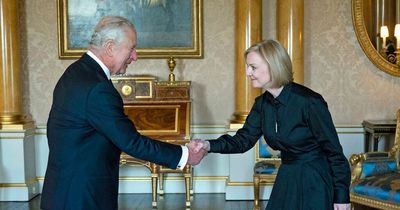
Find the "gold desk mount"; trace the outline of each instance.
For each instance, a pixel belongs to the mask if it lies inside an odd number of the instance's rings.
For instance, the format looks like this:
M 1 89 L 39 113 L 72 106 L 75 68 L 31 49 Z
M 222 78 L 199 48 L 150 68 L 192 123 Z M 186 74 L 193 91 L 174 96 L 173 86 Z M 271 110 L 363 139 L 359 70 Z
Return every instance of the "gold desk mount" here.
M 170 71 L 169 78 L 169 82 L 174 82 L 175 80 L 175 75 L 173 73 L 174 69 L 176 65 L 176 63 L 174 57 L 171 56 L 167 61 L 168 66 Z

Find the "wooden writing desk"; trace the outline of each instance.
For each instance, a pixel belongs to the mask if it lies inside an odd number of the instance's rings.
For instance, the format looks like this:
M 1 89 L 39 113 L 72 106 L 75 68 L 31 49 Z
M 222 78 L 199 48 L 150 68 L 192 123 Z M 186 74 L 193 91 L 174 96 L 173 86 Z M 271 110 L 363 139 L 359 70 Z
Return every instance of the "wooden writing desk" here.
M 134 123 L 141 134 L 155 139 L 171 143 L 182 145 L 190 141 L 190 125 L 191 111 L 190 88 L 190 82 L 186 81 L 180 81 L 170 82 L 166 81 L 158 82 L 154 76 L 126 76 L 112 77 L 113 84 L 120 94 L 124 102 L 124 109 L 125 113 Z M 182 171 L 168 168 L 152 163 L 134 158 L 124 153 L 121 156 L 121 165 L 142 165 L 147 167 L 151 171 L 152 187 L 152 206 L 157 208 L 157 183 L 159 178 L 160 190 L 160 195 L 163 195 L 163 181 L 164 173 L 182 173 L 185 179 L 186 197 L 186 207 L 190 207 L 190 197 L 193 193 L 192 186 L 192 170 L 191 166 L 186 166 Z

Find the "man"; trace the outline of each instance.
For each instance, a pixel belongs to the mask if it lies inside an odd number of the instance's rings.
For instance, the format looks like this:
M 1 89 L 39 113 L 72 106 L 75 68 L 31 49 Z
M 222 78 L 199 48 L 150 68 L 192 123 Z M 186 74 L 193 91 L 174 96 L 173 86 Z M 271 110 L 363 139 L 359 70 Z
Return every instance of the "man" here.
M 171 168 L 177 168 L 181 169 L 187 164 L 196 165 L 205 154 L 205 150 L 195 153 L 186 147 L 157 141 L 141 135 L 124 113 L 122 99 L 110 80 L 110 74 L 125 73 L 128 65 L 133 61 L 137 61 L 136 46 L 136 31 L 133 25 L 125 18 L 114 16 L 108 16 L 101 19 L 97 25 L 89 43 L 88 50 L 81 58 L 69 66 L 56 85 L 53 96 L 53 101 L 47 125 L 47 133 L 49 149 L 49 156 L 42 194 L 41 208 L 45 210 L 101 210 L 118 210 L 118 191 L 119 163 L 121 150 L 136 158 L 153 162 Z

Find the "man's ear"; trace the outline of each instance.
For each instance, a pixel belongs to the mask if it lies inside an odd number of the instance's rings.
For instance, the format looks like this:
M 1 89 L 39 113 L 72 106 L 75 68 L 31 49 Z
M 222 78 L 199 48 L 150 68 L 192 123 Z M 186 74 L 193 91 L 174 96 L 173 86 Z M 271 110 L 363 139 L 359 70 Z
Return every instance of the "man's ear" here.
M 104 44 L 104 47 L 106 55 L 110 57 L 114 57 L 113 56 L 115 48 L 115 42 L 111 40 L 107 40 Z

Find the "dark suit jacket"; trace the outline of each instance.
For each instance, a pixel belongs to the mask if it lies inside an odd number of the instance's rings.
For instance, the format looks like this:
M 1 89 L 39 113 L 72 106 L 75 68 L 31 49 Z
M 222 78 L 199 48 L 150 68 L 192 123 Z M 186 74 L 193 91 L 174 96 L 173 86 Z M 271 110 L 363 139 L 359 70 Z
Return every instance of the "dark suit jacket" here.
M 78 210 L 110 210 L 117 209 L 119 169 L 119 163 L 121 150 L 134 157 L 152 162 L 172 168 L 176 168 L 182 154 L 182 150 L 179 146 L 156 141 L 144 136 L 140 135 L 133 124 L 124 113 L 122 99 L 99 65 L 88 55 L 84 54 L 80 59 L 69 66 L 56 85 L 53 96 L 53 101 L 47 125 L 47 133 L 49 149 L 49 157 L 42 195 L 41 208 L 47 210 L 61 210 L 65 209 Z

